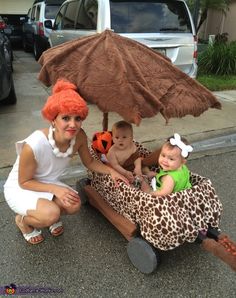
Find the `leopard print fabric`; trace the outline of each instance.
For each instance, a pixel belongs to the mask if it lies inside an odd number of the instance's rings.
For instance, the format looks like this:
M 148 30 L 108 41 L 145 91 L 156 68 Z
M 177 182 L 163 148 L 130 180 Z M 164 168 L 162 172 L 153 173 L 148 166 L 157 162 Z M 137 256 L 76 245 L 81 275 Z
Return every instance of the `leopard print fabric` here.
M 207 229 L 209 224 L 213 227 L 219 227 L 219 224 L 222 211 L 222 205 L 216 194 L 211 182 L 209 179 L 202 177 L 197 174 L 191 173 L 191 178 L 192 188 L 168 195 L 164 196 L 155 197 L 129 186 L 122 182 L 116 188 L 110 175 L 105 175 L 92 172 L 89 172 L 89 177 L 91 180 L 91 184 L 106 201 L 119 213 L 139 226 L 141 235 L 145 239 L 155 247 L 161 250 L 171 250 L 186 242 L 194 242 L 198 234 L 199 230 Z M 141 155 L 147 156 L 150 152 L 139 144 L 137 144 Z M 91 154 L 97 159 L 99 159 L 91 147 Z

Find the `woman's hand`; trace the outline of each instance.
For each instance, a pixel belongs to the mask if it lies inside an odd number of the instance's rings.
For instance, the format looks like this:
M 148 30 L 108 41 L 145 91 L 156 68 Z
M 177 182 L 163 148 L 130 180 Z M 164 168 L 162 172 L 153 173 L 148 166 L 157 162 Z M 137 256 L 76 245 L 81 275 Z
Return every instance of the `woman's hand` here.
M 78 204 L 79 200 L 80 202 L 80 197 L 79 197 L 77 192 L 75 190 L 65 187 L 59 186 L 55 186 L 53 190 L 53 194 L 61 201 L 63 205 L 67 206 L 67 207 L 74 204 Z
M 115 186 L 118 186 L 118 180 L 120 180 L 124 182 L 125 184 L 129 185 L 129 180 L 127 178 L 120 174 L 116 171 L 114 169 L 110 168 L 110 171 L 111 177 L 113 180 L 115 184 Z

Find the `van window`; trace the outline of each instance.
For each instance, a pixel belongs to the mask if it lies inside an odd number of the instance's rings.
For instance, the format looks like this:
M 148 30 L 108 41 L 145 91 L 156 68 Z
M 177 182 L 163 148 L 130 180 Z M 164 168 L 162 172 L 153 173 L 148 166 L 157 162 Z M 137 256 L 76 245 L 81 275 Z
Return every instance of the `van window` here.
M 30 19 L 31 15 L 31 8 L 30 8 L 27 15 L 28 19 Z
M 62 6 L 58 13 L 56 18 L 55 21 L 54 25 L 54 29 L 59 30 L 63 29 L 62 28 L 63 17 L 66 9 L 67 8 L 67 4 L 63 5 L 65 6 Z
M 35 20 L 35 11 L 36 7 L 34 5 L 32 9 L 31 19 L 34 20 Z
M 63 29 L 74 29 L 75 20 L 76 18 L 76 14 L 78 3 L 78 1 L 72 1 L 74 2 L 69 2 L 64 16 L 63 25 Z
M 36 10 L 35 22 L 36 21 L 40 20 L 39 19 L 40 14 L 40 10 L 41 6 L 39 5 L 37 5 Z
M 89 30 L 93 29 L 95 30 L 97 26 L 97 15 L 98 5 L 97 0 L 81 0 L 80 3 L 79 11 L 75 29 L 80 29 Z
M 156 0 L 151 1 L 134 1 L 130 2 L 122 1 L 110 1 L 111 17 L 111 28 L 117 33 L 156 33 L 160 32 L 191 33 L 192 29 L 186 8 L 183 2 L 176 1 L 170 0 Z
M 45 10 L 45 19 L 55 19 L 55 17 L 58 11 L 60 6 L 56 5 L 46 5 Z

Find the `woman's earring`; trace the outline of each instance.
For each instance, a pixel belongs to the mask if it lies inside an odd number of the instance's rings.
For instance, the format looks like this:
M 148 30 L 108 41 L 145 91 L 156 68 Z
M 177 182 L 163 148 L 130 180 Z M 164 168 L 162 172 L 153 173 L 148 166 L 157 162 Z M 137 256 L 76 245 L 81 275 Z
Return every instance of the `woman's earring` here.
M 54 133 L 55 130 L 54 123 L 50 124 L 52 125 L 52 130 Z

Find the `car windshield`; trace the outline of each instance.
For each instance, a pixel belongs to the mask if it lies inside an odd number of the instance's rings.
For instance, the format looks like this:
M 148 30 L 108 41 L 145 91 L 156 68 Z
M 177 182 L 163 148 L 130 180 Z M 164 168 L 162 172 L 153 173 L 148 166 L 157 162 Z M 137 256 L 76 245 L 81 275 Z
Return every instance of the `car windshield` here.
M 154 33 L 165 32 L 169 33 L 173 32 L 178 33 L 188 33 L 192 32 L 191 25 L 189 19 L 187 10 L 185 5 L 183 2 L 170 0 L 136 1 L 118 1 L 114 0 L 110 2 L 111 16 L 111 28 L 117 33 Z
M 55 19 L 55 17 L 60 7 L 60 4 L 59 6 L 57 5 L 46 5 L 45 10 L 45 18 L 48 19 Z

